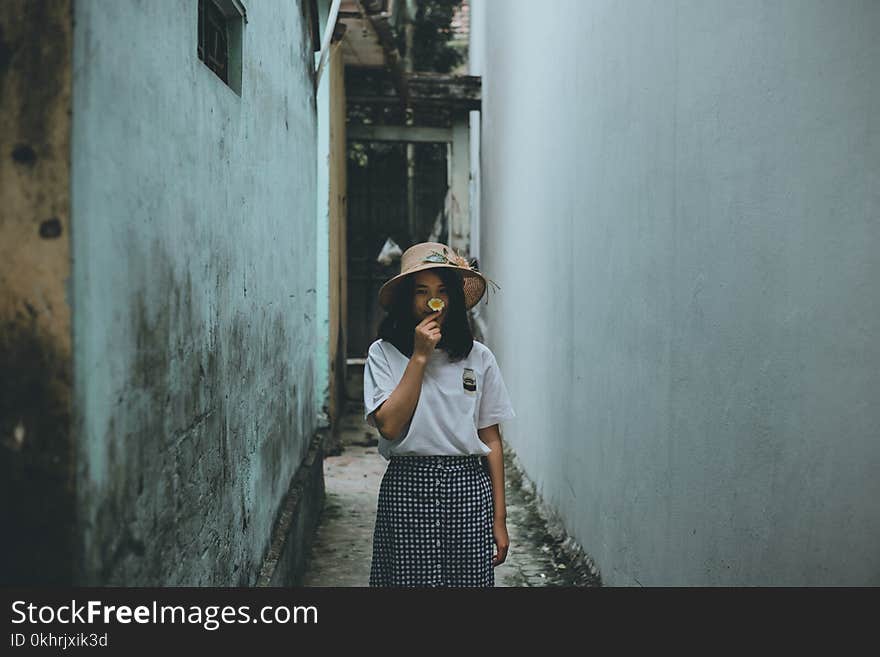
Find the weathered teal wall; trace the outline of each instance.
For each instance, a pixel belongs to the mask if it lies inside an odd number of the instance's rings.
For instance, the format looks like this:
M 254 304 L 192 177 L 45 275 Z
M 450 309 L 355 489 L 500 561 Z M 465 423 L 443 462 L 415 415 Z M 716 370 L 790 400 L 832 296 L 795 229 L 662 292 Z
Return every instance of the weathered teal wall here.
M 314 429 L 316 133 L 316 113 L 311 74 L 313 57 L 300 4 L 276 0 L 247 3 L 241 97 L 229 89 L 197 57 L 197 2 L 75 2 L 72 162 L 73 348 L 80 529 L 83 546 L 80 580 L 91 584 L 246 585 L 254 583 L 280 500 L 306 451 Z
M 614 585 L 823 584 L 880 584 L 880 341 L 880 308 L 876 286 L 880 274 L 880 4 L 871 0 L 705 1 L 566 1 L 536 11 L 534 1 L 476 2 L 472 25 L 483 58 L 482 195 L 481 267 L 503 287 L 487 307 L 491 340 L 519 415 L 505 430 L 543 498 L 560 513 L 570 531 L 597 563 L 605 583 Z

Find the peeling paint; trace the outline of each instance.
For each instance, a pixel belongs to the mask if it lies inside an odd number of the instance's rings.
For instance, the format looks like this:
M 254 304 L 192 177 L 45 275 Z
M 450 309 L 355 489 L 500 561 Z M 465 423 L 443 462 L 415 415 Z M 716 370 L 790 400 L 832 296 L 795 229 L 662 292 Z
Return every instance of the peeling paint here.
M 44 239 L 54 239 L 59 237 L 62 233 L 62 228 L 61 223 L 58 218 L 53 217 L 41 223 L 39 230 L 39 236 Z
M 29 166 L 34 166 L 37 160 L 36 153 L 31 146 L 24 144 L 20 144 L 15 147 L 12 152 L 12 158 L 16 163 Z

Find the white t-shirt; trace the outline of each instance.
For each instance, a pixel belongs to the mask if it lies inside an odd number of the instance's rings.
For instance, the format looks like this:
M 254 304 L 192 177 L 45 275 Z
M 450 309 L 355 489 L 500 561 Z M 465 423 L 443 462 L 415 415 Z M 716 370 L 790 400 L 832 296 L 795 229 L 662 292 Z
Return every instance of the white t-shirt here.
M 451 362 L 443 349 L 434 349 L 425 367 L 420 395 L 413 416 L 394 441 L 379 436 L 379 451 L 387 460 L 393 455 L 486 455 L 492 450 L 479 439 L 477 430 L 516 417 L 494 353 L 481 342 L 474 340 L 470 354 L 463 360 Z M 410 359 L 389 342 L 381 339 L 370 344 L 364 370 L 364 389 L 365 419 L 370 426 L 377 427 L 372 413 L 389 397 L 402 378 Z

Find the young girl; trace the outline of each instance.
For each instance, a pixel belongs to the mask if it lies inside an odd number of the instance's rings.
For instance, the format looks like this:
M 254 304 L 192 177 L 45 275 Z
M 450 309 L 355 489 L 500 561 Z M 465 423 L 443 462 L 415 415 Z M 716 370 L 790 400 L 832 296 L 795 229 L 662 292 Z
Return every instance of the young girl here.
M 498 364 L 490 349 L 473 338 L 466 314 L 485 294 L 487 279 L 444 244 L 428 242 L 414 245 L 402 255 L 400 273 L 380 288 L 379 303 L 389 312 L 370 347 L 364 370 L 365 420 L 380 431 L 379 452 L 390 461 L 380 484 L 369 586 L 421 587 L 425 586 L 494 587 L 494 567 L 504 562 L 508 551 L 502 446 L 498 423 L 515 416 Z

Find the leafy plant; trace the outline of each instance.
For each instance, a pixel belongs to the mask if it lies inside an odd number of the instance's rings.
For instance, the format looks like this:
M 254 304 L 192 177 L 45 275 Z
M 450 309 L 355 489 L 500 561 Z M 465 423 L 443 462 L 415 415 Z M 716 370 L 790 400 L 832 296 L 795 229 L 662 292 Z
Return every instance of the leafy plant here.
M 448 73 L 464 61 L 465 55 L 460 50 L 449 45 L 454 35 L 451 26 L 455 11 L 462 5 L 462 0 L 418 0 L 416 14 L 413 20 L 414 33 L 412 58 L 414 71 Z M 402 55 L 406 56 L 406 44 L 402 30 L 397 39 L 398 49 Z

